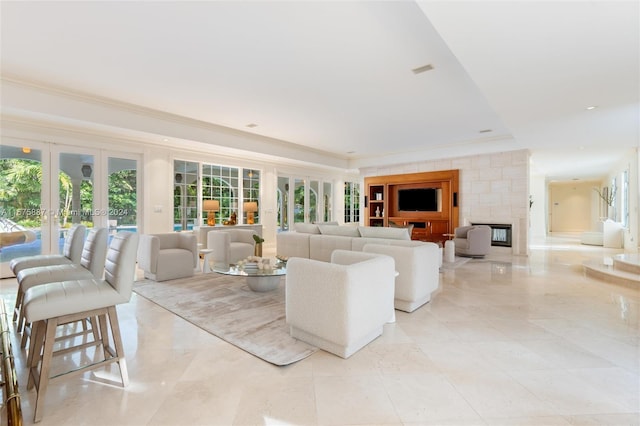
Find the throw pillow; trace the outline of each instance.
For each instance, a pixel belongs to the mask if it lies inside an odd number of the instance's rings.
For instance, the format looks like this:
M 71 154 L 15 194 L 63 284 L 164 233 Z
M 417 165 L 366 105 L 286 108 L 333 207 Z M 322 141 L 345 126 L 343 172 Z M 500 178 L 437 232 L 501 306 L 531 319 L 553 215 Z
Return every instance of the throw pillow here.
M 360 233 L 358 232 L 358 228 L 353 226 L 346 226 L 324 225 L 318 225 L 321 234 L 326 235 L 332 235 L 352 237 L 360 237 Z
M 320 234 L 320 231 L 318 225 L 305 223 L 297 223 L 296 222 L 295 227 L 296 232 L 310 234 Z

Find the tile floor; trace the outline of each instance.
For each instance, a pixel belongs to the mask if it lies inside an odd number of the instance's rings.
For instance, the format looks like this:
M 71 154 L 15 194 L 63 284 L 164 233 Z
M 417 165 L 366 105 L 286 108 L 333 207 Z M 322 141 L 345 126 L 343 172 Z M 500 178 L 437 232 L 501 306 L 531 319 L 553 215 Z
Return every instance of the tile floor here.
M 385 326 L 385 334 L 346 361 L 322 351 L 289 367 L 275 367 L 203 331 L 135 294 L 129 304 L 118 307 L 131 383 L 125 390 L 109 382 L 118 375 L 116 367 L 65 379 L 49 386 L 42 425 L 523 425 L 640 425 L 639 290 L 585 278 L 580 265 L 584 260 L 609 256 L 622 251 L 581 245 L 571 236 L 556 236 L 532 243 L 530 257 L 492 256 L 441 274 L 441 288 L 429 304 L 410 314 L 397 311 L 397 322 Z M 21 390 L 25 425 L 32 424 L 34 392 L 25 390 L 24 355 L 14 337 L 14 349 Z M 0 280 L 0 293 L 11 310 L 15 295 L 15 279 Z

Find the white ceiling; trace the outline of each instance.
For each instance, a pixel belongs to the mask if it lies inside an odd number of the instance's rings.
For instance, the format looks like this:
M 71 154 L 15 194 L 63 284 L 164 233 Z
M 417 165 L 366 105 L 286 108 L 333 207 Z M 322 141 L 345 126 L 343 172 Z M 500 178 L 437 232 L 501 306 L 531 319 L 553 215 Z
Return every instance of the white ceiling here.
M 270 2 L 201 1 L 197 2 L 1 2 L 1 70 L 4 77 L 37 82 L 125 102 L 281 140 L 348 158 L 354 167 L 526 148 L 532 151 L 533 168 L 551 179 L 593 178 L 602 176 L 613 164 L 639 144 L 639 3 L 635 1 L 522 1 Z M 434 70 L 414 75 L 412 69 L 432 63 Z

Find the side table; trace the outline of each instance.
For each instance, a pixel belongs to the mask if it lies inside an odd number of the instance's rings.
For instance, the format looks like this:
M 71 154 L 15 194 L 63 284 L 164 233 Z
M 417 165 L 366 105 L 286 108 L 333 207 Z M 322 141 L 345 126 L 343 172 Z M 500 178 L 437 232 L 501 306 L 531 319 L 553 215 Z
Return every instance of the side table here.
M 444 248 L 444 261 L 448 263 L 453 263 L 455 260 L 455 242 L 451 239 L 445 241 Z M 445 236 L 449 237 L 453 237 L 456 235 L 454 234 L 444 234 Z
M 212 272 L 212 270 L 210 264 L 211 256 L 214 250 L 210 249 L 201 249 L 199 250 L 200 258 L 202 258 L 203 259 L 202 270 L 203 273 L 208 273 Z

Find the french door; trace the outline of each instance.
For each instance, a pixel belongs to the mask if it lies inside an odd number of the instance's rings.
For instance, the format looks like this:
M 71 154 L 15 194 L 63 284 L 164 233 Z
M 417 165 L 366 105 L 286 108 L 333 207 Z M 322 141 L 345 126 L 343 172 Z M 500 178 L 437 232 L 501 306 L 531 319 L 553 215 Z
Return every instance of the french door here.
M 66 235 L 71 226 L 82 223 L 89 228 L 95 226 L 108 227 L 114 232 L 119 229 L 137 230 L 139 216 L 137 209 L 138 190 L 141 186 L 137 171 L 140 158 L 135 154 L 115 153 L 82 147 L 51 144 L 4 138 L 0 150 L 0 229 L 2 233 L 0 252 L 0 273 L 2 277 L 12 276 L 8 265 L 14 257 L 61 252 Z
M 76 224 L 83 224 L 89 228 L 100 225 L 107 222 L 102 217 L 107 215 L 106 209 L 101 209 L 103 203 L 99 202 L 99 195 L 95 189 L 103 186 L 101 165 L 96 159 L 99 155 L 99 151 L 80 147 L 52 145 L 50 153 L 51 165 L 49 178 L 50 190 L 49 204 L 45 204 L 46 198 L 43 198 L 43 217 L 42 222 L 43 244 L 43 252 L 47 241 L 49 245 L 47 252 L 54 253 L 60 252 L 69 229 Z
M 308 223 L 330 221 L 332 220 L 332 183 L 307 178 L 288 176 L 278 176 L 277 198 L 278 210 L 278 231 L 284 231 L 289 230 L 289 224 L 306 222 Z

